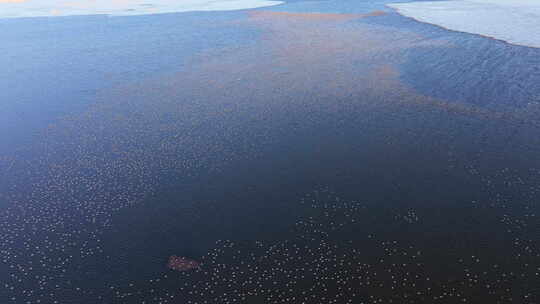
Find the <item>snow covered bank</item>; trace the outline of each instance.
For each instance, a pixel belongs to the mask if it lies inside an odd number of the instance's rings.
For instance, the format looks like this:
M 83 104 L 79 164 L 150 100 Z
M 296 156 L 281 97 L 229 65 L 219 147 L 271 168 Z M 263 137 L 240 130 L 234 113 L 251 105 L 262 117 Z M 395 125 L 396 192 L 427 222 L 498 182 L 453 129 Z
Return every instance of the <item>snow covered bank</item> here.
M 512 44 L 521 45 L 540 48 L 540 1 L 536 0 L 453 0 L 451 1 L 416 2 L 387 4 L 388 6 L 395 9 L 402 15 L 413 18 L 419 21 L 437 25 L 452 30 L 482 35 L 505 41 Z
M 269 0 L 0 0 L 0 18 L 36 17 L 59 16 L 84 15 L 104 14 L 111 15 L 135 15 L 178 12 L 197 11 L 213 11 L 246 9 L 277 5 L 284 2 Z

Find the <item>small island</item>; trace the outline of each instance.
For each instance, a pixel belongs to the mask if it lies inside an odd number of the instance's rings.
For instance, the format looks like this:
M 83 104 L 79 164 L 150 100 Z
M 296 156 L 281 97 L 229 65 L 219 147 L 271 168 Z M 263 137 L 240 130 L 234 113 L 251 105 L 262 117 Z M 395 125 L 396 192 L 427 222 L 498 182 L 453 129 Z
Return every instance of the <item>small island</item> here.
M 200 267 L 200 263 L 194 260 L 189 259 L 187 258 L 174 255 L 173 255 L 169 257 L 169 258 L 167 266 L 169 269 L 179 271 L 187 271 L 193 269 L 199 268 Z

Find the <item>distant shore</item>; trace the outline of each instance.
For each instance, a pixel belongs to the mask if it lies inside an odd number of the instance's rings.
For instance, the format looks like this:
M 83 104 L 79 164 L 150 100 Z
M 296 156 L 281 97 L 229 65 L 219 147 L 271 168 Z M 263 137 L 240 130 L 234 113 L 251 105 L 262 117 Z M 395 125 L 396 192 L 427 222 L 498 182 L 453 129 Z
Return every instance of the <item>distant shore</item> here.
M 17 0 L 0 0 L 0 19 L 13 18 L 54 17 L 99 15 L 118 16 L 126 16 L 156 14 L 201 11 L 224 11 L 249 9 L 272 6 L 283 4 L 283 1 L 265 0 L 230 0 L 212 1 L 190 0 L 185 1 L 159 0 L 145 1 L 141 0 L 121 1 L 115 2 L 99 0 L 88 3 L 83 2 L 79 3 L 65 3 L 53 0 L 40 3 L 35 1 Z

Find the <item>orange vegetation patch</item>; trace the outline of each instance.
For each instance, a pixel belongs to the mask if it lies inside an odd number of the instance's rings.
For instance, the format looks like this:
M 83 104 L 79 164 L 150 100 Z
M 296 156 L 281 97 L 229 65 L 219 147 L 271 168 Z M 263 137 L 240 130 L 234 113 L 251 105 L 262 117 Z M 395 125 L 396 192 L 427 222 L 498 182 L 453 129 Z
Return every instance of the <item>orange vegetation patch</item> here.
M 324 21 L 340 21 L 356 19 L 368 17 L 379 16 L 387 14 L 383 11 L 375 11 L 365 14 L 348 14 L 326 13 L 306 13 L 284 12 L 262 11 L 254 11 L 249 13 L 250 17 L 261 19 L 268 18 L 286 18 L 303 20 Z

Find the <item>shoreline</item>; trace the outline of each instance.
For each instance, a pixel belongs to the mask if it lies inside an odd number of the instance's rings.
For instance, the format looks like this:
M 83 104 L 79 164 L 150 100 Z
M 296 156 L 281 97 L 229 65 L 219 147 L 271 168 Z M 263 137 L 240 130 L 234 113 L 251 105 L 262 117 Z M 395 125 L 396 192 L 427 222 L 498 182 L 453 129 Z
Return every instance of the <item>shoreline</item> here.
M 391 9 L 401 16 L 408 18 L 421 23 L 427 24 L 441 28 L 449 31 L 474 35 L 505 43 L 510 45 L 524 47 L 533 48 L 537 49 L 540 48 L 540 41 L 537 42 L 537 44 L 533 43 L 528 43 L 516 41 L 515 40 L 503 37 L 504 33 L 499 36 L 488 34 L 484 34 L 478 31 L 467 31 L 462 29 L 458 29 L 448 25 L 444 22 L 440 22 L 434 21 L 424 15 L 415 14 L 401 8 L 399 7 L 403 4 L 409 5 L 414 2 L 407 2 L 409 3 L 391 3 L 385 4 L 386 7 Z
M 137 16 L 197 12 L 214 12 L 237 11 L 276 6 L 286 3 L 285 1 L 273 0 L 224 0 L 216 2 L 210 2 L 207 6 L 189 5 L 175 8 L 166 6 L 160 9 L 159 6 L 152 5 L 144 7 L 141 9 L 134 9 L 129 6 L 118 8 L 105 8 L 94 11 L 67 7 L 58 7 L 41 8 L 41 10 L 33 14 L 28 14 L 28 10 L 32 11 L 31 7 L 20 6 L 22 2 L 8 3 L 12 6 L 2 7 L 3 14 L 0 14 L 0 20 L 20 19 L 31 18 L 47 18 L 70 17 L 77 17 L 82 16 L 87 17 L 94 16 L 117 17 Z

